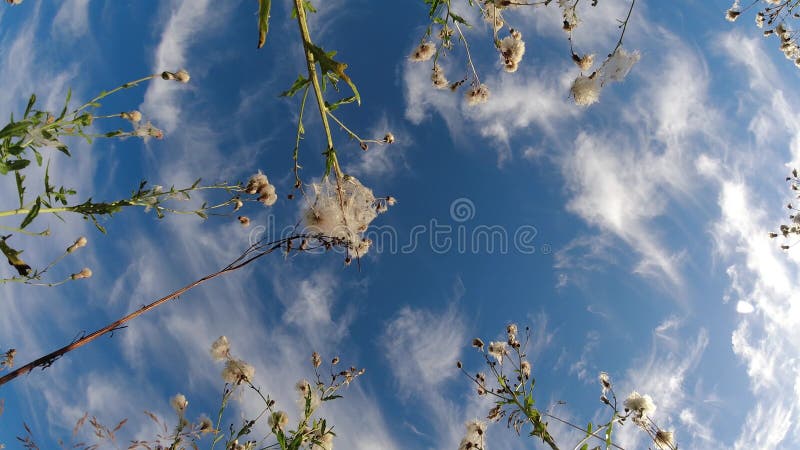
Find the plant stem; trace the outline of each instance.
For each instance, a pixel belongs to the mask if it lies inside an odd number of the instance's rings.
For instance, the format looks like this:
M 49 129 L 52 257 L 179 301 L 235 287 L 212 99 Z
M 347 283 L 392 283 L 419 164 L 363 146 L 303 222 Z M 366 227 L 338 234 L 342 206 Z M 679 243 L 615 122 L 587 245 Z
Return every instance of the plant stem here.
M 8 210 L 4 211 L 0 211 L 0 217 L 12 216 L 14 215 L 27 214 L 32 210 L 25 208 L 20 208 L 16 209 Z M 66 207 L 48 208 L 42 208 L 39 210 L 39 214 L 52 213 L 58 213 L 71 211 L 73 207 L 67 206 Z
M 312 52 L 309 47 L 312 43 L 307 23 L 307 18 L 302 0 L 294 0 L 299 28 L 303 42 L 304 50 L 309 78 L 314 91 L 322 123 L 325 131 L 327 142 L 327 155 L 337 177 L 337 180 L 343 176 L 335 151 L 330 127 L 327 116 L 328 109 L 324 102 L 324 99 L 315 65 L 316 63 Z
M 160 76 L 160 74 L 154 74 L 129 82 L 125 83 L 109 91 L 104 91 L 75 110 L 72 114 L 76 114 L 82 110 L 90 106 L 94 103 L 102 99 L 107 96 L 111 95 L 121 90 L 137 86 L 140 83 L 154 78 Z
M 33 361 L 0 378 L 0 386 L 22 375 L 30 372 L 37 367 L 47 368 L 59 358 L 69 352 L 89 343 L 103 335 L 110 333 L 121 328 L 124 324 L 149 311 L 171 300 L 176 299 L 188 291 L 216 277 L 236 270 L 249 264 L 255 260 L 280 248 L 289 241 L 306 236 L 296 235 L 268 243 L 260 244 L 255 244 L 249 248 L 233 262 L 224 268 L 197 280 L 115 321 L 96 331 Z

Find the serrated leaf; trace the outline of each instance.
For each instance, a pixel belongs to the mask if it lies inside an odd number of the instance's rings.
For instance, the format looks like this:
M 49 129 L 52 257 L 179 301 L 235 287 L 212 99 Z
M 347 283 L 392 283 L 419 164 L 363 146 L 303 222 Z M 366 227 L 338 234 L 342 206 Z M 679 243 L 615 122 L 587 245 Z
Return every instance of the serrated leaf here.
M 258 24 L 259 32 L 258 43 L 257 47 L 258 49 L 262 48 L 265 43 L 269 27 L 269 23 L 271 4 L 271 0 L 259 0 Z
M 303 75 L 299 75 L 297 79 L 293 83 L 289 89 L 285 91 L 280 94 L 281 97 L 290 97 L 297 93 L 301 89 L 309 84 L 309 80 L 304 77 Z
M 360 95 L 354 83 L 345 72 L 348 67 L 346 63 L 339 62 L 333 59 L 336 53 L 335 51 L 325 52 L 322 48 L 310 43 L 305 43 L 313 54 L 315 59 L 319 64 L 323 74 L 324 75 L 329 72 L 334 74 L 343 80 L 349 85 L 355 96 L 358 104 L 360 105 Z
M 356 99 L 355 96 L 351 96 L 339 100 L 332 104 L 325 103 L 329 111 L 333 111 L 337 109 L 340 105 L 352 103 Z

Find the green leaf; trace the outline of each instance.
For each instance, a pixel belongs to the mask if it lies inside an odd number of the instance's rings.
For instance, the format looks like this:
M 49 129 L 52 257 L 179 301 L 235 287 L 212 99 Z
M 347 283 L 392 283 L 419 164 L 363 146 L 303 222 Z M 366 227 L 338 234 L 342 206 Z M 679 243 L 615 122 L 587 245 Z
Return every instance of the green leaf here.
M 39 212 L 41 205 L 41 198 L 37 197 L 36 201 L 22 222 L 19 228 L 23 229 L 32 222 Z
M 68 91 L 65 102 L 65 104 L 60 115 L 57 120 L 59 120 L 63 119 L 66 114 L 71 97 L 71 87 Z
M 31 267 L 23 260 L 18 256 L 23 252 L 12 248 L 6 244 L 6 239 L 11 236 L 7 236 L 5 237 L 0 237 L 0 250 L 6 257 L 9 264 L 13 266 L 21 276 L 28 276 L 31 271 Z
M 335 110 L 340 106 L 344 104 L 348 104 L 351 103 L 356 100 L 356 96 L 350 96 L 339 100 L 332 104 L 325 103 L 329 111 L 333 111 Z
M 14 156 L 18 156 L 24 152 L 25 148 L 17 144 L 13 145 L 9 145 L 5 150 L 8 154 Z
M 43 158 L 40 152 L 35 149 L 33 149 L 34 154 L 37 162 L 37 165 L 41 167 L 43 160 Z
M 612 445 L 612 443 L 611 436 L 612 438 L 613 421 L 611 421 L 606 429 L 605 438 L 606 449 L 608 450 Z
M 13 122 L 6 125 L 0 132 L 0 139 L 13 136 L 22 136 L 32 124 L 32 120 L 24 120 L 19 122 Z
M 333 57 L 337 53 L 334 51 L 326 52 L 321 48 L 311 43 L 306 43 L 307 47 L 313 54 L 315 59 L 319 64 L 323 74 L 332 73 L 344 80 L 349 85 L 355 96 L 357 102 L 360 106 L 360 95 L 354 83 L 345 72 L 347 68 L 347 64 L 334 60 Z
M 259 0 L 259 4 L 258 21 L 259 32 L 258 43 L 257 48 L 262 48 L 265 43 L 268 31 L 271 5 L 271 0 Z
M 4 161 L 0 161 L 0 175 L 5 175 L 8 173 L 9 169 L 5 162 Z
M 32 94 L 27 105 L 23 118 L 27 118 L 27 117 L 36 101 L 36 95 Z
M 297 79 L 294 82 L 289 89 L 285 91 L 280 94 L 281 97 L 290 97 L 297 93 L 301 89 L 309 84 L 309 80 L 304 77 L 303 75 L 299 75 Z
M 9 170 L 16 171 L 21 170 L 28 166 L 30 163 L 30 161 L 25 159 L 16 159 L 18 160 L 9 161 L 7 162 L 7 166 Z
M 469 26 L 469 23 L 463 18 L 462 17 L 451 12 L 450 11 L 449 15 L 454 21 L 465 25 Z
M 20 174 L 19 172 L 15 172 L 15 176 L 17 188 L 18 189 L 19 201 L 20 208 L 22 208 L 24 204 L 24 195 L 25 189 L 23 183 L 25 179 L 25 176 Z

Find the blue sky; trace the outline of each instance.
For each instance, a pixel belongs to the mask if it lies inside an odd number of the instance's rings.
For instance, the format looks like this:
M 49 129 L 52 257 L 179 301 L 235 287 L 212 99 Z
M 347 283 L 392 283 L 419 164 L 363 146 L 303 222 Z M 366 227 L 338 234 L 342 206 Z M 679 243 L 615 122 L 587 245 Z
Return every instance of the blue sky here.
M 256 382 L 292 411 L 295 381 L 309 375 L 311 350 L 366 368 L 368 373 L 322 411 L 338 429 L 337 449 L 457 449 L 465 420 L 485 416 L 488 408 L 454 366 L 458 358 L 473 372 L 481 363 L 468 344 L 472 337 L 498 338 L 509 321 L 533 328 L 532 358 L 540 406 L 566 400 L 559 412 L 580 424 L 601 417 L 596 373 L 608 370 L 621 396 L 635 389 L 654 396 L 657 423 L 674 430 L 681 448 L 793 448 L 800 438 L 800 314 L 793 284 L 800 274 L 800 258 L 766 237 L 784 218 L 788 190 L 783 180 L 800 157 L 798 70 L 778 52 L 776 39 L 764 39 L 748 14 L 732 25 L 724 20 L 727 1 L 638 2 L 626 34 L 624 47 L 641 51 L 641 59 L 624 82 L 607 85 L 598 104 L 580 109 L 567 95 L 576 75 L 555 7 L 520 11 L 516 20 L 528 46 L 518 73 L 502 73 L 490 45 L 488 27 L 466 13 L 477 26 L 468 32 L 477 67 L 492 93 L 487 104 L 468 108 L 461 95 L 431 89 L 429 67 L 406 60 L 427 25 L 423 3 L 327 0 L 312 19 L 312 34 L 327 49 L 336 49 L 362 93 L 363 105 L 339 109 L 348 126 L 372 137 L 392 130 L 398 143 L 363 152 L 338 129 L 335 136 L 343 166 L 377 193 L 395 196 L 399 202 L 373 224 L 394 229 L 402 248 L 418 226 L 450 226 L 453 240 L 482 226 L 501 226 L 508 234 L 527 229 L 529 251 L 441 250 L 424 233 L 411 252 L 372 251 L 357 266 L 344 267 L 342 255 L 270 256 L 243 270 L 199 288 L 117 333 L 70 354 L 45 371 L 37 371 L 0 388 L 6 411 L 0 417 L 0 441 L 12 449 L 25 421 L 45 448 L 70 435 L 73 424 L 85 411 L 114 423 L 127 416 L 126 439 L 153 434 L 144 410 L 170 417 L 169 397 L 180 391 L 190 399 L 189 417 L 214 413 L 223 383 L 207 349 L 218 335 L 228 335 L 235 353 L 256 366 Z M 275 207 L 250 209 L 252 227 L 244 230 L 233 216 L 207 220 L 124 211 L 107 222 L 105 236 L 78 217 L 53 223 L 50 238 L 26 241 L 27 254 L 46 259 L 83 234 L 91 244 L 58 269 L 65 274 L 85 265 L 94 269 L 93 278 L 54 289 L 0 285 L 0 348 L 16 347 L 20 365 L 222 266 L 240 253 L 259 225 L 295 223 L 301 206 L 284 198 L 290 189 L 297 100 L 278 97 L 305 67 L 287 1 L 275 1 L 267 46 L 255 51 L 255 3 L 172 0 L 158 2 L 30 1 L 0 10 L 0 117 L 21 112 L 33 91 L 50 109 L 58 108 L 70 86 L 76 102 L 141 75 L 186 67 L 193 77 L 188 85 L 155 81 L 107 100 L 101 110 L 110 113 L 136 108 L 166 132 L 164 140 L 73 142 L 73 158 L 53 154 L 52 171 L 59 182 L 103 200 L 127 195 L 143 179 L 162 185 L 244 180 L 259 168 L 267 173 L 281 196 Z M 579 49 L 603 55 L 615 44 L 627 1 L 602 0 L 596 9 L 587 7 L 574 39 Z M 324 143 L 317 119 L 309 115 L 301 154 L 306 182 L 321 174 Z M 490 448 L 531 448 L 499 424 L 489 429 Z M 626 429 L 617 436 L 625 448 L 646 448 L 641 433 Z M 236 403 L 236 411 L 256 411 L 254 398 Z M 566 445 L 576 438 L 565 429 L 553 427 Z M 737 313 L 740 301 L 754 306 L 752 314 Z M 13 208 L 16 196 L 5 195 L 0 206 Z

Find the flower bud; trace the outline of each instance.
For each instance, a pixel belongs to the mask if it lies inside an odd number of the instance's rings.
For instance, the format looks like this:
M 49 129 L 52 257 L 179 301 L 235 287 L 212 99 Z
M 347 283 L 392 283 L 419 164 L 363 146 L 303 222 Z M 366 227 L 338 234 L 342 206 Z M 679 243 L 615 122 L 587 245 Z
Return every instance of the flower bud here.
M 84 268 L 79 272 L 71 275 L 71 279 L 74 280 L 89 278 L 92 276 L 92 271 L 88 268 Z
M 67 249 L 67 253 L 71 253 L 82 247 L 86 246 L 87 242 L 87 241 L 86 237 L 80 237 Z
M 189 82 L 191 78 L 189 74 L 185 69 L 182 69 L 175 73 L 175 79 L 180 82 L 185 84 Z

